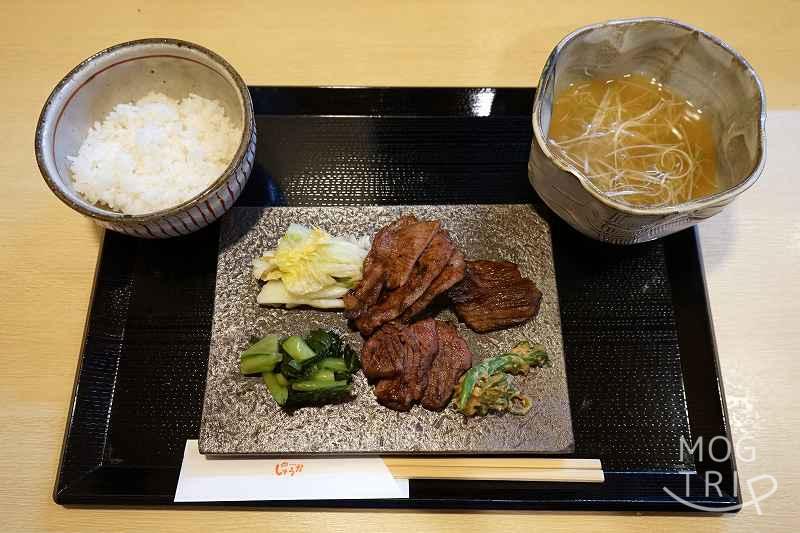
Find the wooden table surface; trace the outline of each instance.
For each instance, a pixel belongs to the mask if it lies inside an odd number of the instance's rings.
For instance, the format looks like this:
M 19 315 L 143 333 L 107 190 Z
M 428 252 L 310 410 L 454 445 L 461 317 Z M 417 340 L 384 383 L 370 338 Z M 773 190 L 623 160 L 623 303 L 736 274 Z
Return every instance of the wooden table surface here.
M 51 496 L 102 230 L 62 205 L 48 190 L 39 175 L 33 153 L 34 126 L 42 104 L 56 82 L 80 60 L 112 43 L 149 36 L 170 36 L 201 43 L 225 56 L 250 84 L 279 85 L 488 86 L 534 86 L 548 52 L 563 35 L 580 25 L 610 18 L 644 15 L 670 16 L 702 27 L 726 40 L 750 60 L 765 82 L 770 110 L 800 108 L 800 4 L 792 1 L 677 0 L 667 3 L 587 0 L 476 2 L 467 1 L 373 2 L 154 2 L 139 0 L 132 2 L 3 2 L 0 6 L 0 96 L 4 103 L 0 128 L 0 174 L 7 191 L 0 214 L 0 496 L 1 530 L 118 531 L 228 530 L 251 527 L 266 530 L 477 530 L 532 531 L 537 530 L 592 531 L 698 529 L 713 531 L 797 529 L 800 519 L 796 502 L 800 475 L 795 454 L 799 440 L 797 390 L 800 311 L 800 231 L 793 159 L 800 150 L 800 113 L 770 113 L 768 170 L 757 186 L 722 215 L 704 224 L 701 229 L 722 367 L 735 438 L 758 453 L 754 461 L 739 461 L 743 480 L 771 474 L 780 484 L 775 495 L 736 516 L 704 517 L 575 513 L 489 512 L 479 513 L 433 512 L 189 511 L 129 509 L 66 509 L 52 503 Z

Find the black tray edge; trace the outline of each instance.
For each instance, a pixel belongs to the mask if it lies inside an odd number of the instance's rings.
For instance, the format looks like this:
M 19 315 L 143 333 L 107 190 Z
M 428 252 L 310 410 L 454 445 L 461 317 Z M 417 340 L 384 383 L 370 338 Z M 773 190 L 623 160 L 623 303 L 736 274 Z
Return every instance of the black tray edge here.
M 682 305 L 695 307 L 706 320 L 700 321 L 690 320 L 692 313 L 677 314 L 679 340 L 684 386 L 693 440 L 702 437 L 703 443 L 700 453 L 694 455 L 699 479 L 703 484 L 713 471 L 720 474 L 724 494 L 730 501 L 731 511 L 738 512 L 741 508 L 742 498 L 735 460 L 735 454 L 724 390 L 724 385 L 715 334 L 701 246 L 696 227 L 681 233 L 668 240 L 666 245 L 674 251 L 668 255 L 667 265 L 670 275 L 674 298 Z M 696 252 L 699 277 L 683 276 L 685 271 L 676 261 L 678 254 L 674 252 L 680 245 L 679 239 L 687 239 L 685 246 L 691 246 Z M 715 454 L 710 453 L 710 447 L 720 435 L 726 440 L 729 452 L 723 461 L 714 461 Z M 705 350 L 696 350 L 697 339 L 705 339 L 709 342 Z M 708 384 L 711 379 L 715 385 L 717 394 L 710 394 Z M 691 295 L 702 295 L 702 301 L 692 300 Z M 695 337 L 695 342 L 688 342 L 688 337 Z
M 65 424 L 65 428 L 61 446 L 52 495 L 53 501 L 57 503 L 62 503 L 69 493 L 69 485 L 61 486 L 63 471 L 62 469 L 68 452 L 68 440 L 73 426 L 79 386 L 85 351 L 96 294 L 98 287 L 98 282 L 106 239 L 104 229 L 103 237 L 98 247 L 89 299 L 86 311 L 80 346 L 77 361 Z M 89 475 L 101 466 L 90 471 Z M 75 481 L 81 482 L 81 478 Z

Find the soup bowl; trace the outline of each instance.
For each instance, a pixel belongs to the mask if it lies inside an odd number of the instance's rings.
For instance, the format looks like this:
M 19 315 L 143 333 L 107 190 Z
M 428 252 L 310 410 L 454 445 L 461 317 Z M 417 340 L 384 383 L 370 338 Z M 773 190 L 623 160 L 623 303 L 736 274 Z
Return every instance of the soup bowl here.
M 617 244 L 631 244 L 653 240 L 680 231 L 716 214 L 757 181 L 764 167 L 766 102 L 762 84 L 754 70 L 744 58 L 721 40 L 697 28 L 666 18 L 639 18 L 605 22 L 581 28 L 566 36 L 552 51 L 543 70 L 533 105 L 533 139 L 528 167 L 530 183 L 548 207 L 575 229 L 594 239 Z M 712 195 L 665 207 L 631 206 L 606 195 L 579 169 L 558 154 L 549 141 L 548 133 L 555 99 L 569 84 L 595 78 L 612 78 L 634 73 L 654 78 L 709 112 L 717 158 L 717 174 L 720 190 Z

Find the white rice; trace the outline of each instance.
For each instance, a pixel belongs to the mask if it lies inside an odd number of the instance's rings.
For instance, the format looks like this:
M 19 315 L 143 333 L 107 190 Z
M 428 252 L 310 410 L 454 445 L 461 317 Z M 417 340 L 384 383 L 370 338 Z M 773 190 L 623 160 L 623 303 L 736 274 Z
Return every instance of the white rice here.
M 191 94 L 179 102 L 159 93 L 151 93 L 134 103 L 118 104 L 101 122 L 95 122 L 75 157 L 70 157 L 73 182 L 76 190 L 92 203 L 99 203 L 126 214 L 144 214 L 169 208 L 188 200 L 202 192 L 219 177 L 231 161 L 239 145 L 242 128 L 235 128 L 219 102 Z

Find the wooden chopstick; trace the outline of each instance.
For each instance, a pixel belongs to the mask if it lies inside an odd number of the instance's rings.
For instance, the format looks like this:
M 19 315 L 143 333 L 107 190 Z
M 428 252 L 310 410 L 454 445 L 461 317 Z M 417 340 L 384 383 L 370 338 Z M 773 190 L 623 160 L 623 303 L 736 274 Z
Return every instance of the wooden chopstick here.
M 600 460 L 594 459 L 526 458 L 459 458 L 383 457 L 384 462 L 394 477 L 400 479 L 491 480 L 555 481 L 562 482 L 604 482 L 604 476 Z

